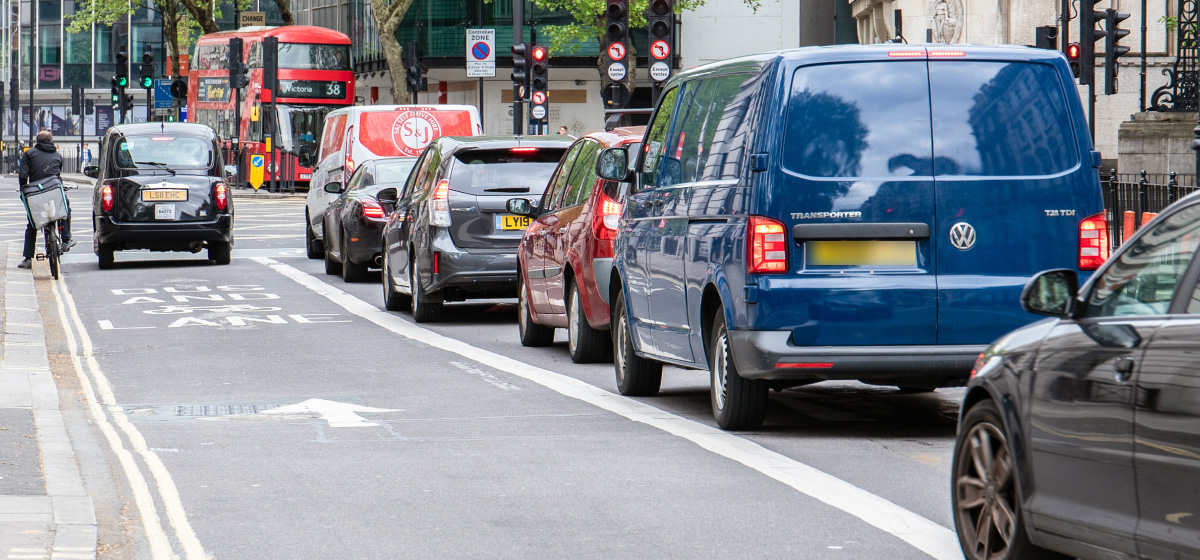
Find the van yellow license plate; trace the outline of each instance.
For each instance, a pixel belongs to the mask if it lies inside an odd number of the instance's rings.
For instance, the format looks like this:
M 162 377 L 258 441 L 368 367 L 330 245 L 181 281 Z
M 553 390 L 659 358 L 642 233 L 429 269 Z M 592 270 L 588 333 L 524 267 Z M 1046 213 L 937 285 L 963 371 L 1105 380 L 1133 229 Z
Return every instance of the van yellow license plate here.
M 143 190 L 141 194 L 142 201 L 147 202 L 174 201 L 187 201 L 188 190 L 178 189 L 154 189 L 152 190 Z
M 806 241 L 806 260 L 808 265 L 819 266 L 916 266 L 916 254 L 915 241 L 856 241 Z
M 510 215 L 497 215 L 495 219 L 496 221 L 496 229 L 501 230 L 522 230 L 527 229 L 531 222 L 531 218 L 526 216 Z

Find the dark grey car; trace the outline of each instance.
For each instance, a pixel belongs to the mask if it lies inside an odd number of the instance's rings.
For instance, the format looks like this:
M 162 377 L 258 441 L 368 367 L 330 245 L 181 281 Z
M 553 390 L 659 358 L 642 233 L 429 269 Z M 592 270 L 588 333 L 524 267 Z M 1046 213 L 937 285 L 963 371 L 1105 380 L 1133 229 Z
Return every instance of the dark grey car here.
M 443 303 L 474 298 L 515 297 L 517 269 L 516 251 L 530 218 L 507 214 L 505 204 L 512 196 L 527 195 L 538 200 L 558 162 L 572 141 L 550 137 L 525 138 L 509 136 L 505 137 L 442 137 L 426 147 L 410 175 L 383 230 L 383 288 L 386 309 L 397 310 L 403 307 L 402 294 L 410 295 L 412 315 L 417 322 L 435 321 L 440 317 Z

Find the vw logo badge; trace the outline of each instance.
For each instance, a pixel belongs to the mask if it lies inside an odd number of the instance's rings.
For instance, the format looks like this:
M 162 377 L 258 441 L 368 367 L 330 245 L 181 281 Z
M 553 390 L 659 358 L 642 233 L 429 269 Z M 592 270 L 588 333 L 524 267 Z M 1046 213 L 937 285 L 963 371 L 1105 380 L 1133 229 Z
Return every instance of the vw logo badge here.
M 973 227 L 969 224 L 965 222 L 958 222 L 951 227 L 949 236 L 952 246 L 963 251 L 970 249 L 976 243 L 976 233 Z

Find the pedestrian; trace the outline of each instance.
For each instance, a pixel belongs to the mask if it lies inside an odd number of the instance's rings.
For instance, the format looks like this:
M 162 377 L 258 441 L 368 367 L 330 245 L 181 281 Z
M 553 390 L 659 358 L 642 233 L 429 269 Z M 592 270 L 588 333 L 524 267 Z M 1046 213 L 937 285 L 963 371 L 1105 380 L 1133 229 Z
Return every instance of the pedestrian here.
M 20 159 L 18 180 L 21 187 L 51 177 L 61 177 L 62 159 L 53 141 L 52 133 L 48 130 L 42 130 L 37 134 L 35 146 L 24 153 Z M 23 260 L 17 267 L 28 270 L 32 267 L 37 231 L 32 224 L 27 222 L 24 241 Z M 67 203 L 67 216 L 62 222 L 62 251 L 66 252 L 76 244 L 71 236 L 70 223 L 70 207 Z
M 558 134 L 561 135 L 569 135 L 569 131 L 567 126 L 564 125 L 559 127 Z
M 92 154 L 89 147 L 88 143 L 84 142 L 82 146 L 81 157 L 81 168 L 92 165 Z

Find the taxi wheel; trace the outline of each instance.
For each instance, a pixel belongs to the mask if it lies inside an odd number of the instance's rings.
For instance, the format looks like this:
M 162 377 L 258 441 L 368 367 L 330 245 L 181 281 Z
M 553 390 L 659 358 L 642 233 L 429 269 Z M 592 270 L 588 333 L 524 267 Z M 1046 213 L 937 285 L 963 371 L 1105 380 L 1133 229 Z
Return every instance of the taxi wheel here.
M 344 282 L 363 282 L 368 280 L 369 276 L 368 263 L 363 263 L 359 264 L 354 262 L 349 258 L 345 240 L 350 239 L 347 231 L 343 230 L 343 248 L 342 252 L 343 254 L 342 275 Z
M 416 270 L 416 264 L 414 261 L 410 267 L 410 279 L 411 293 L 410 308 L 414 321 L 421 323 L 436 322 L 440 320 L 443 312 L 443 302 L 435 300 L 431 301 L 426 301 L 429 296 L 422 291 L 419 282 L 419 276 Z
M 110 269 L 114 266 L 115 260 L 115 252 L 111 245 L 106 244 L 102 244 L 97 251 L 99 269 L 104 270 Z
M 607 356 L 610 349 L 611 339 L 606 333 L 595 329 L 589 325 L 583 306 L 577 282 L 571 282 L 568 289 L 569 293 L 567 301 L 568 327 L 568 348 L 572 361 L 576 363 L 589 363 L 603 361 Z
M 1031 543 L 1026 532 L 1020 504 L 1016 467 L 1007 433 L 998 410 L 992 401 L 986 400 L 975 404 L 963 417 L 958 432 L 952 467 L 953 479 L 952 498 L 955 526 L 963 554 L 969 560 L 1002 559 L 1027 559 L 1044 560 L 1069 558 L 1060 554 L 1037 547 Z
M 306 232 L 306 250 L 307 258 L 312 259 L 318 259 L 322 258 L 324 252 L 322 248 L 321 241 L 316 239 L 314 230 L 312 228 L 310 217 L 307 209 L 305 214 Z
M 389 311 L 399 311 L 403 309 L 405 305 L 403 295 L 397 292 L 391 278 L 386 250 L 383 255 L 382 272 L 381 271 L 384 302 L 384 307 Z
M 231 261 L 231 248 L 230 244 L 223 242 L 211 242 L 208 248 L 208 258 L 219 265 L 228 265 Z
M 623 396 L 652 396 L 658 393 L 661 385 L 662 363 L 637 356 L 633 348 L 631 327 L 627 314 L 623 290 L 613 300 L 616 313 L 613 323 L 612 331 L 614 348 L 613 355 L 617 388 Z
M 532 318 L 528 296 L 522 280 L 522 275 L 518 271 L 518 325 L 520 342 L 525 347 L 543 347 L 551 345 L 554 339 L 554 328 L 535 323 Z
M 743 378 L 738 372 L 729 347 L 728 334 L 723 310 L 718 308 L 714 321 L 709 363 L 711 378 L 710 398 L 715 419 L 721 428 L 727 430 L 743 430 L 756 429 L 761 426 L 764 420 L 768 399 L 769 385 L 764 381 Z

